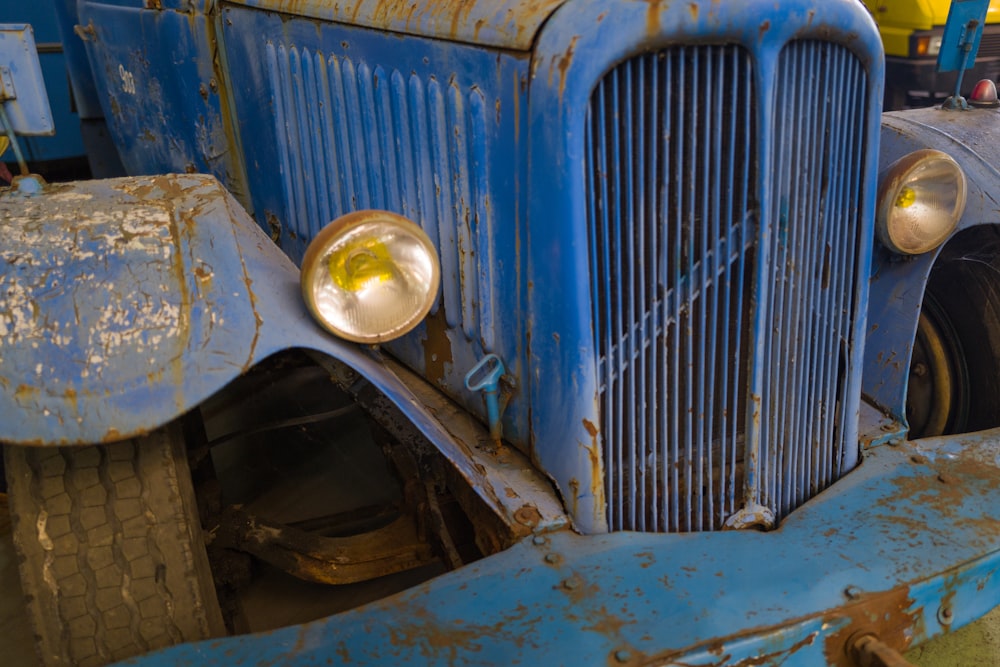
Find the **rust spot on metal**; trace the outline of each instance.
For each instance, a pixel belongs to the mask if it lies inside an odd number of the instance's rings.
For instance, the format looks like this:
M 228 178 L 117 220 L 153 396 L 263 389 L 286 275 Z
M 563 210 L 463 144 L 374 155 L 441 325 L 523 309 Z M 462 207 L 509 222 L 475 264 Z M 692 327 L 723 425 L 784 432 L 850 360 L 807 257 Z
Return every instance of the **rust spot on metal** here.
M 942 458 L 930 461 L 924 455 L 916 454 L 909 458 L 915 463 L 928 465 L 928 469 L 917 469 L 917 475 L 892 479 L 897 489 L 895 493 L 881 501 L 881 505 L 907 505 L 928 508 L 946 519 L 966 522 L 984 536 L 1000 536 L 1000 519 L 987 517 L 979 522 L 956 516 L 956 511 L 968 497 L 981 494 L 984 488 L 996 488 L 1000 477 L 1000 470 L 991 462 L 978 460 L 973 457 L 951 458 Z
M 591 438 L 590 445 L 586 447 L 591 466 L 591 483 L 592 491 L 595 497 L 595 502 L 596 506 L 600 507 L 604 505 L 603 463 L 602 459 L 601 450 L 598 439 L 599 431 L 596 425 L 588 419 L 583 419 L 583 426 Z
M 855 663 L 851 648 L 856 639 L 866 634 L 873 635 L 888 646 L 901 651 L 908 647 L 912 639 L 908 632 L 920 619 L 920 608 L 913 609 L 914 603 L 910 596 L 908 586 L 881 593 L 868 595 L 860 594 L 857 602 L 843 606 L 825 618 L 825 622 L 839 624 L 848 621 L 839 630 L 827 636 L 824 642 L 824 652 L 827 662 L 835 667 L 854 667 Z
M 77 397 L 77 392 L 72 388 L 68 388 L 64 390 L 63 395 L 64 398 L 74 413 L 78 413 L 79 411 Z
M 693 20 L 697 20 L 699 13 L 699 4 L 692 2 L 688 6 L 689 12 Z
M 265 218 L 271 240 L 275 243 L 280 245 L 280 240 L 282 227 L 281 223 L 273 212 L 265 210 Z
M 558 69 L 560 78 L 559 85 L 559 99 L 562 100 L 565 90 L 568 70 L 572 63 L 575 49 L 580 36 L 574 36 L 570 41 L 566 51 L 552 64 Z M 552 73 L 550 65 L 550 71 L 549 80 L 551 86 Z
M 512 612 L 497 618 L 496 623 L 489 625 L 443 621 L 425 608 L 416 608 L 407 622 L 395 624 L 389 628 L 389 641 L 392 646 L 402 648 L 415 648 L 426 658 L 434 657 L 443 664 L 458 664 L 460 653 L 476 655 L 483 651 L 484 638 L 498 638 L 520 649 L 530 639 L 524 635 L 512 633 L 509 628 L 533 621 L 528 617 L 529 609 L 521 605 Z
M 428 316 L 425 320 L 426 328 L 426 336 L 423 340 L 425 372 L 426 378 L 434 383 L 440 383 L 444 380 L 446 371 L 446 364 L 453 364 L 453 359 L 450 341 L 447 336 L 447 323 L 442 309 L 433 315 Z
M 39 392 L 39 388 L 24 384 L 19 384 L 15 391 L 15 399 L 19 402 L 33 399 L 38 397 Z
M 204 265 L 200 265 L 194 268 L 194 272 L 197 277 L 202 280 L 207 280 L 212 277 L 213 273 L 210 269 L 206 269 Z
M 764 35 L 769 31 L 771 26 L 769 20 L 766 20 L 761 23 L 759 30 L 759 39 L 763 39 Z
M 580 484 L 578 480 L 574 478 L 572 478 L 567 482 L 571 492 L 570 500 L 572 507 L 571 515 L 575 516 L 578 515 L 578 507 L 580 492 Z
M 540 513 L 534 505 L 529 504 L 525 504 L 515 511 L 514 517 L 517 522 L 528 527 L 534 527 L 538 525 L 542 518 Z

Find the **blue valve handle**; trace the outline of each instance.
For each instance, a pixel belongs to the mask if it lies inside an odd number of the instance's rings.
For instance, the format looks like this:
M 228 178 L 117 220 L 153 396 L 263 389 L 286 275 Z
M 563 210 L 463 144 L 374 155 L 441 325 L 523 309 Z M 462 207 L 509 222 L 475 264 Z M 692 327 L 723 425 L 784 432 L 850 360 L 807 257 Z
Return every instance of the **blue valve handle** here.
M 465 375 L 464 382 L 467 389 L 471 391 L 484 391 L 488 420 L 491 436 L 495 442 L 499 443 L 501 436 L 501 428 L 498 389 L 499 381 L 505 372 L 505 368 L 501 360 L 494 354 L 489 354 L 484 357 Z

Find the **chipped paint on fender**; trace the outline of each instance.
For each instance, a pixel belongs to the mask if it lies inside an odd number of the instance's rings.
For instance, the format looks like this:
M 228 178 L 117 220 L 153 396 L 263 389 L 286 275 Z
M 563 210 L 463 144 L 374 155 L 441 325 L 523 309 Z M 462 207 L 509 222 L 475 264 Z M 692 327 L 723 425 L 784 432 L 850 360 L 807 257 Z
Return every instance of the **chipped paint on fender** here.
M 40 196 L 25 198 L 10 190 L 0 195 L 0 221 L 6 232 L 0 259 L 0 356 L 2 440 L 28 444 L 93 442 L 145 432 L 184 412 L 238 373 L 250 354 L 249 343 L 256 329 L 247 287 L 233 268 L 240 265 L 241 250 L 230 216 L 238 207 L 212 177 L 166 176 L 49 186 Z M 257 227 L 246 218 L 240 226 L 247 241 L 255 241 Z

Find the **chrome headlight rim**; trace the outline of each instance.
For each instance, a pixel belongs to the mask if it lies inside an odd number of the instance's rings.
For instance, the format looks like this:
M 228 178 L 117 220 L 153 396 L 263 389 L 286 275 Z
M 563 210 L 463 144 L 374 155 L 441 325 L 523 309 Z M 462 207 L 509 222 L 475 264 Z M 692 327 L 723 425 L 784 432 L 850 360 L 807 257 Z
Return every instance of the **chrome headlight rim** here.
M 960 165 L 947 153 L 934 149 L 920 149 L 903 156 L 890 165 L 879 185 L 877 197 L 876 222 L 876 233 L 879 240 L 885 247 L 897 254 L 908 256 L 923 254 L 939 248 L 954 232 L 964 212 L 968 190 L 966 177 Z M 947 224 L 921 244 L 906 243 L 898 234 L 894 234 L 892 216 L 896 204 L 907 185 L 920 181 L 915 177 L 922 170 L 935 163 L 939 166 L 944 166 L 953 172 L 957 189 L 953 204 L 949 213 Z
M 441 268 L 436 249 L 428 236 L 418 224 L 404 216 L 388 211 L 373 209 L 350 212 L 335 219 L 323 228 L 311 241 L 301 263 L 300 285 L 305 304 L 315 320 L 327 331 L 342 339 L 363 344 L 375 345 L 396 339 L 412 331 L 428 314 L 436 301 L 440 285 Z M 356 331 L 340 326 L 322 310 L 317 293 L 319 286 L 336 282 L 328 272 L 331 257 L 340 242 L 368 226 L 386 226 L 405 237 L 425 253 L 429 271 L 426 277 L 426 286 L 418 308 L 413 309 L 392 326 L 383 330 L 371 331 Z

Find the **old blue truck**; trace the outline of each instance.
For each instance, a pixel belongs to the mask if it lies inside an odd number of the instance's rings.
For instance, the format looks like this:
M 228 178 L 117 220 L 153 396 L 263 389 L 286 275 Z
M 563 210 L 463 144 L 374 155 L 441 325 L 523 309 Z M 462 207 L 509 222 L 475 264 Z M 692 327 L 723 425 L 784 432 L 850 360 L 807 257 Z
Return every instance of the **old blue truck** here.
M 967 624 L 1000 603 L 1000 352 L 997 112 L 988 85 L 970 110 L 881 113 L 884 57 L 876 27 L 861 3 L 844 1 L 473 0 L 462 2 L 347 0 L 80 0 L 63 4 L 87 55 L 74 76 L 90 77 L 129 178 L 49 185 L 24 177 L 0 195 L 0 432 L 21 571 L 41 657 L 45 665 L 367 664 L 898 665 L 899 651 Z M 332 589 L 407 571 L 419 579 L 334 615 L 260 634 L 241 634 L 235 595 L 262 562 Z M 312 468 L 340 499 L 291 518 L 273 512 L 278 476 L 252 466 L 278 450 Z M 333 440 L 340 463 L 317 466 L 312 452 Z

